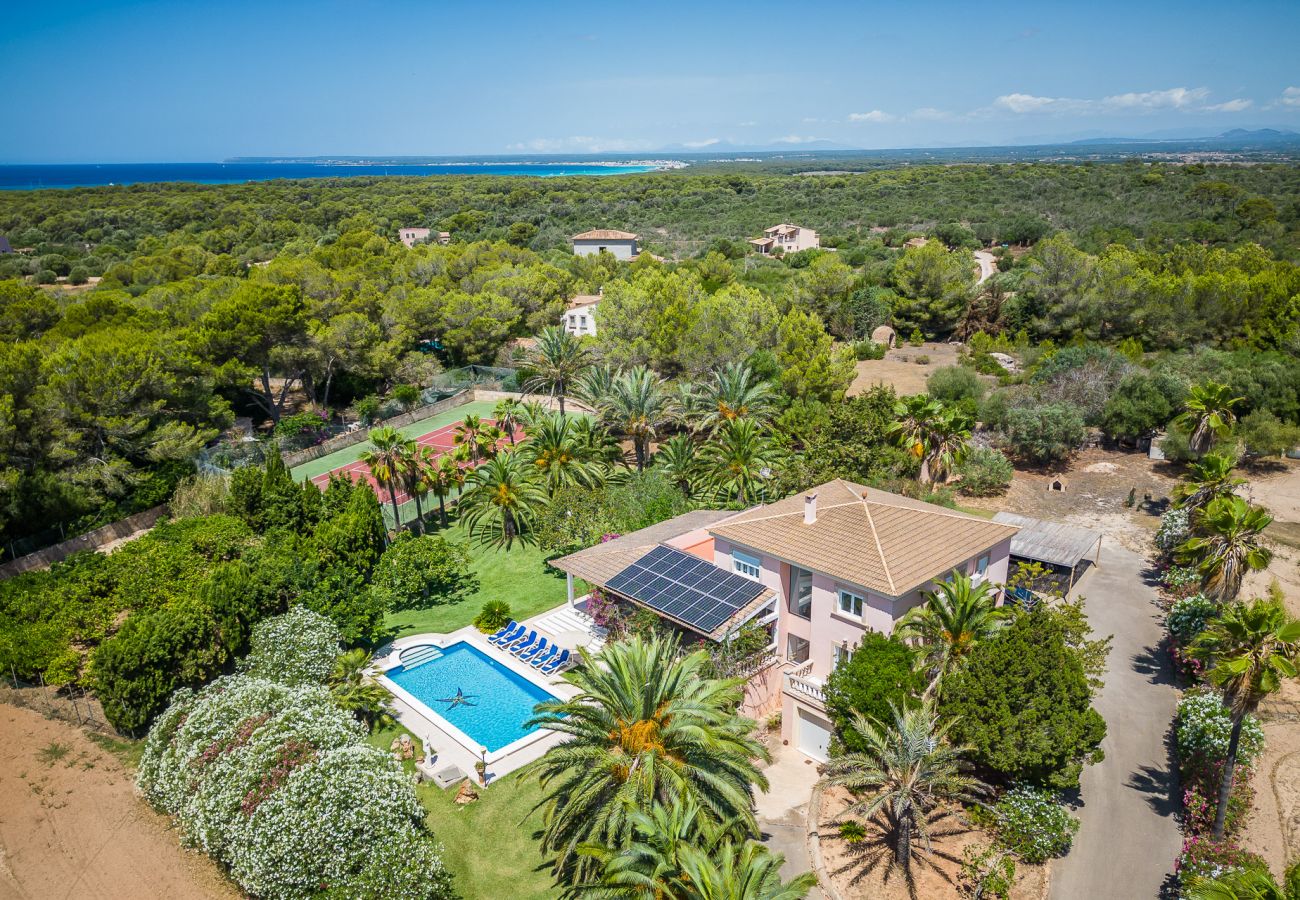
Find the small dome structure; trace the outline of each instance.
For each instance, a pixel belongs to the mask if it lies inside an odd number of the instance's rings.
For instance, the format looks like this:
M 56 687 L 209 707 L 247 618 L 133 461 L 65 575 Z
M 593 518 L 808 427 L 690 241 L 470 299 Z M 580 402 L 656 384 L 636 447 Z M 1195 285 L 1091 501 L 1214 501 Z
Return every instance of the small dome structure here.
M 895 330 L 889 326 L 882 325 L 873 330 L 871 337 L 872 342 L 884 346 L 888 349 L 892 349 L 896 346 L 897 340 L 897 336 Z

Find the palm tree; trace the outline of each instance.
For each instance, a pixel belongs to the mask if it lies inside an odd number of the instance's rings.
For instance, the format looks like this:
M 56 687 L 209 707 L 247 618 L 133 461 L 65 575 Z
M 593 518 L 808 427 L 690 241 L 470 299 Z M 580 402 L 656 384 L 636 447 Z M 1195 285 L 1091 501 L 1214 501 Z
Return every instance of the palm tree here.
M 1183 412 L 1177 420 L 1189 430 L 1189 448 L 1193 453 L 1202 454 L 1209 450 L 1215 440 L 1227 437 L 1236 420 L 1235 409 L 1245 398 L 1232 396 L 1232 392 L 1227 386 L 1211 381 L 1191 387 Z
M 573 393 L 588 406 L 596 411 L 600 408 L 604 400 L 613 391 L 613 385 L 619 374 L 618 370 L 608 362 L 598 365 L 593 365 L 584 370 L 574 383 Z
M 936 477 L 946 477 L 964 456 L 971 433 L 971 424 L 968 417 L 959 410 L 945 408 L 943 404 L 924 395 L 902 398 L 895 405 L 896 421 L 890 425 L 889 431 L 908 452 L 920 461 L 919 482 L 927 485 Z
M 844 787 L 856 795 L 867 795 L 847 808 L 846 813 L 859 813 L 868 819 L 883 811 L 894 832 L 894 859 L 905 869 L 909 868 L 913 837 L 918 836 L 929 850 L 928 826 L 932 812 L 944 801 L 970 802 L 988 789 L 983 783 L 965 773 L 961 755 L 965 748 L 951 746 L 946 735 L 953 722 L 941 723 L 930 700 L 916 707 L 902 710 L 892 707 L 894 722 L 889 726 L 859 713 L 855 715 L 851 726 L 862 737 L 866 750 L 834 758 L 824 765 L 825 784 Z
M 528 355 L 525 365 L 534 373 L 523 386 L 526 393 L 546 393 L 558 399 L 560 415 L 565 413 L 565 398 L 571 384 L 590 364 L 590 357 L 587 349 L 577 337 L 558 326 L 548 326 L 537 336 L 536 344 Z
M 551 411 L 546 404 L 538 400 L 526 400 L 519 403 L 518 418 L 520 423 L 526 428 L 550 415 Z
M 1209 663 L 1208 680 L 1223 691 L 1225 704 L 1231 713 L 1232 724 L 1220 787 L 1213 832 L 1216 839 L 1222 839 L 1242 726 L 1246 715 L 1254 711 L 1265 696 L 1278 690 L 1283 679 L 1297 676 L 1297 660 L 1300 656 L 1300 620 L 1290 618 L 1280 600 L 1257 598 L 1249 603 L 1235 602 L 1224 609 L 1218 619 L 1212 621 L 1192 645 L 1193 655 Z
M 1007 608 L 997 606 L 997 599 L 990 582 L 973 583 L 970 576 L 955 570 L 946 581 L 938 582 L 934 591 L 924 593 L 924 603 L 908 611 L 894 628 L 899 637 L 919 639 L 922 643 L 922 663 L 930 671 L 932 680 L 926 691 L 927 695 L 935 693 L 943 677 L 960 667 L 977 643 L 989 637 L 1006 625 L 1009 617 Z
M 426 469 L 426 479 L 429 491 L 438 498 L 440 526 L 445 529 L 449 524 L 446 503 L 447 498 L 464 485 L 466 478 L 465 470 L 461 467 L 453 454 L 444 454 L 438 457 L 435 464 Z
M 601 481 L 601 473 L 579 442 L 573 426 L 574 420 L 558 414 L 554 414 L 530 428 L 530 440 L 518 451 L 542 479 L 549 493 L 553 495 L 559 488 L 572 485 L 595 486 Z
M 675 420 L 684 428 L 693 433 L 698 431 L 703 423 L 702 397 L 697 387 L 688 381 L 681 380 L 673 383 L 670 388 L 671 399 L 675 410 Z
M 1190 900 L 1300 900 L 1300 863 L 1295 863 L 1286 871 L 1283 884 L 1279 885 L 1267 869 L 1255 867 L 1231 870 L 1215 878 L 1199 879 L 1183 889 L 1182 895 Z
M 1272 559 L 1272 552 L 1261 544 L 1261 534 L 1273 520 L 1263 508 L 1250 506 L 1242 497 L 1231 495 L 1215 499 L 1203 509 L 1196 523 L 1194 535 L 1177 549 L 1176 555 L 1180 562 L 1197 566 L 1202 577 L 1202 590 L 1223 602 L 1235 599 L 1247 572 L 1266 568 Z
M 483 426 L 474 439 L 474 452 L 479 459 L 489 459 L 495 456 L 504 443 L 505 435 L 501 428 L 494 424 L 488 424 Z
M 802 873 L 786 883 L 781 882 L 780 869 L 785 860 L 781 854 L 774 854 L 758 842 L 749 839 L 739 846 L 729 841 L 711 854 L 696 847 L 685 847 L 682 851 L 683 879 L 687 888 L 681 896 L 690 900 L 802 900 L 818 880 L 812 872 Z
M 609 394 L 602 399 L 600 409 L 604 417 L 632 441 L 638 472 L 643 471 L 648 458 L 649 443 L 657 437 L 660 429 L 673 417 L 675 405 L 662 380 L 647 367 L 637 367 L 614 378 Z
M 414 443 L 390 426 L 382 426 L 370 430 L 368 436 L 373 448 L 362 453 L 361 460 L 368 468 L 373 479 L 378 486 L 387 487 L 394 515 L 394 526 L 400 528 L 401 523 L 396 495 L 396 485 L 401 480 L 406 460 Z
M 513 398 L 508 397 L 500 400 L 494 408 L 494 417 L 497 425 L 509 436 L 510 443 L 513 447 L 516 443 L 515 432 L 521 423 L 522 407 L 520 402 Z
M 624 455 L 618 443 L 610 434 L 607 428 L 591 416 L 576 416 L 569 419 L 570 432 L 576 444 L 587 458 L 607 468 L 622 459 Z
M 678 434 L 659 446 L 652 460 L 653 467 L 674 484 L 689 498 L 692 492 L 692 483 L 700 469 L 701 463 L 695 442 L 689 435 Z
M 337 657 L 332 671 L 328 679 L 328 687 L 335 704 L 339 708 L 355 715 L 372 731 L 379 727 L 387 727 L 394 724 L 392 695 L 379 684 L 366 678 L 366 670 L 370 664 L 370 655 L 366 650 L 358 648 L 343 652 Z
M 484 424 L 480 416 L 472 414 L 467 414 L 462 422 L 457 424 L 453 432 L 453 443 L 465 453 L 470 461 L 478 461 L 484 431 L 490 426 Z
M 719 491 L 732 494 L 739 503 L 746 504 L 752 496 L 752 489 L 763 477 L 764 470 L 769 470 L 780 460 L 780 452 L 771 437 L 754 419 L 729 419 L 720 428 L 714 439 L 705 445 L 703 466 L 706 476 Z
M 422 500 L 430 492 L 429 471 L 436 464 L 437 452 L 431 447 L 412 443 L 403 461 L 404 465 L 401 472 L 401 480 L 405 491 L 415 502 L 417 515 L 416 519 L 422 531 L 424 527 Z
M 1198 460 L 1189 463 L 1189 470 L 1184 483 L 1175 488 L 1175 496 L 1181 507 L 1195 514 L 1217 498 L 1234 494 L 1237 487 L 1247 482 L 1231 476 L 1237 461 L 1232 456 L 1221 453 L 1208 453 Z
M 747 834 L 756 834 L 752 788 L 766 789 L 766 780 L 756 763 L 769 759 L 766 749 L 752 736 L 753 722 L 736 714 L 744 679 L 710 679 L 703 674 L 710 658 L 705 650 L 682 654 L 676 639 L 656 636 L 609 644 L 595 657 L 581 650 L 583 664 L 569 676 L 580 692 L 573 699 L 542 702 L 535 717 L 526 727 L 541 726 L 569 736 L 525 769 L 544 786 L 542 852 L 555 854 L 554 872 L 572 885 L 591 881 L 597 870 L 597 861 L 575 854 L 580 843 L 624 848 L 634 836 L 629 809 L 648 809 L 654 803 L 673 805 L 691 799 L 700 806 L 700 822 L 718 828 L 734 821 Z
M 732 363 L 713 373 L 713 379 L 703 386 L 703 394 L 708 407 L 704 419 L 706 425 L 716 429 L 721 423 L 741 418 L 755 418 L 764 422 L 770 417 L 775 399 L 775 394 L 770 383 L 758 379 L 746 363 Z
M 467 480 L 469 486 L 463 493 L 459 502 L 462 518 L 481 542 L 509 549 L 516 540 L 526 541 L 529 527 L 538 512 L 546 503 L 546 493 L 532 475 L 528 465 L 519 453 L 508 452 L 499 454 L 476 468 Z

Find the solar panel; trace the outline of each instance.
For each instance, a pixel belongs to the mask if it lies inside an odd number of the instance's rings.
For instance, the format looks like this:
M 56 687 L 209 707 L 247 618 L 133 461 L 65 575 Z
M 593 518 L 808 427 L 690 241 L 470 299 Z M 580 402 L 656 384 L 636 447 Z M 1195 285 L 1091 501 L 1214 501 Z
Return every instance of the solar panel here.
M 671 547 L 659 545 L 626 567 L 606 583 L 610 590 L 657 610 L 704 633 L 711 632 L 761 594 L 766 589 L 761 583 L 721 569 L 710 562 Z

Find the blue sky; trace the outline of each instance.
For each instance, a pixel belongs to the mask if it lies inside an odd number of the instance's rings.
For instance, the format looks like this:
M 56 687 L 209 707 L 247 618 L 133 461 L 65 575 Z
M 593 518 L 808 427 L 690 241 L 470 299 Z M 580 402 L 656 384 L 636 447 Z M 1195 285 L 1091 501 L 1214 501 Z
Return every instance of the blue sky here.
M 706 149 L 720 142 L 749 145 L 818 139 L 867 148 L 986 144 L 1107 135 L 1192 134 L 1266 125 L 1300 129 L 1300 2 L 971 3 L 787 1 L 792 17 L 782 20 L 774 3 L 479 2 L 372 0 L 297 2 L 34 2 L 7 0 L 0 36 L 0 84 L 5 85 L 7 116 L 0 134 L 0 162 L 207 161 L 242 155 L 648 152 L 672 144 Z

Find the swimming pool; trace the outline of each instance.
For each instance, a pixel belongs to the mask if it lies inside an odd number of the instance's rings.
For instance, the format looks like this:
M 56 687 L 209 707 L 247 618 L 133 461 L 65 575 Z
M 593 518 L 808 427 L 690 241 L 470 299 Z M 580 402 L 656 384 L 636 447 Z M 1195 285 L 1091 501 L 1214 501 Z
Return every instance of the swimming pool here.
M 523 724 L 533 717 L 537 703 L 558 699 L 552 694 L 463 640 L 434 652 L 428 659 L 409 668 L 401 664 L 384 673 L 388 680 L 491 753 L 536 732 L 537 728 L 525 729 Z

